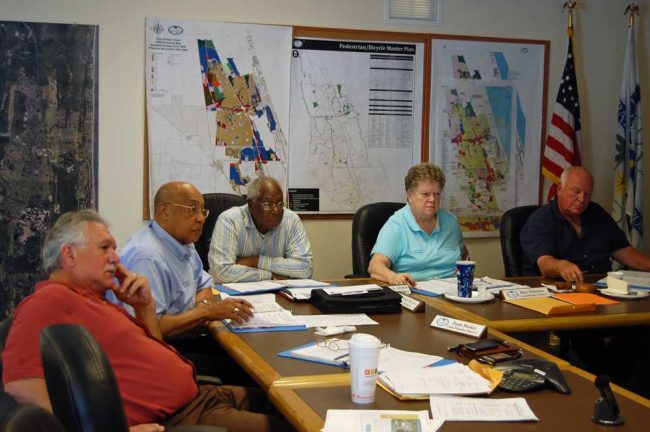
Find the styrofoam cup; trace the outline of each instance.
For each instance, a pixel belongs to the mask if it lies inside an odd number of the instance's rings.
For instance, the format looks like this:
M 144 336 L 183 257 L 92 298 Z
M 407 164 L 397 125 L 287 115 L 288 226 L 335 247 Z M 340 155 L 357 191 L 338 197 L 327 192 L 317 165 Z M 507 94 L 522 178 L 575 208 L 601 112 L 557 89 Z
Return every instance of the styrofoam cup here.
M 377 370 L 379 354 L 381 346 L 380 340 L 374 336 L 368 334 L 358 333 L 352 336 L 349 342 L 350 365 L 351 375 L 351 391 L 352 401 L 355 403 L 365 404 L 374 402 L 375 398 Z

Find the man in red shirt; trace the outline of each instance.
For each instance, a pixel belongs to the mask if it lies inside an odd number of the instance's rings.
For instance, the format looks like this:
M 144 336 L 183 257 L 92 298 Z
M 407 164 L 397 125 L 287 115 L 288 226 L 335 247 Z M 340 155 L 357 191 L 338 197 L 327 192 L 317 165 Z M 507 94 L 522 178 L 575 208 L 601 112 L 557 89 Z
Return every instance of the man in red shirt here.
M 45 383 L 39 348 L 40 331 L 47 326 L 58 323 L 75 323 L 84 326 L 97 340 L 104 350 L 112 366 L 123 401 L 126 416 L 132 431 L 163 431 L 163 425 L 200 424 L 222 426 L 231 431 L 263 431 L 288 429 L 288 424 L 282 419 L 248 411 L 261 408 L 263 398 L 251 389 L 227 386 L 198 386 L 191 363 L 162 341 L 153 298 L 146 278 L 128 271 L 119 261 L 114 240 L 105 221 L 92 209 L 61 215 L 46 238 L 42 253 L 44 267 L 50 278 L 36 285 L 35 293 L 25 299 L 17 309 L 3 355 L 3 381 L 7 392 L 20 402 L 34 403 L 52 411 Z M 103 297 L 107 290 L 113 290 L 119 300 L 131 306 L 135 312 L 135 318 Z

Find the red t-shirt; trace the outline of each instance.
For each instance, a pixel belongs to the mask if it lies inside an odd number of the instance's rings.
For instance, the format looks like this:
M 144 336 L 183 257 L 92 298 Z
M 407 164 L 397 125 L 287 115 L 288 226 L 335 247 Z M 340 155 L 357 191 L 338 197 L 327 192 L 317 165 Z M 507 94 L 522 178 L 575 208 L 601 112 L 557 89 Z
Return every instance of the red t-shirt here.
M 44 378 L 40 352 L 40 331 L 55 323 L 74 323 L 82 325 L 94 336 L 104 350 L 113 370 L 120 391 L 129 425 L 160 421 L 175 412 L 195 398 L 198 392 L 193 365 L 177 353 L 173 348 L 153 337 L 146 327 L 128 314 L 119 306 L 114 305 L 90 290 L 71 285 L 46 281 L 36 284 L 35 293 L 22 301 L 17 309 L 2 357 L 4 383 L 30 378 Z

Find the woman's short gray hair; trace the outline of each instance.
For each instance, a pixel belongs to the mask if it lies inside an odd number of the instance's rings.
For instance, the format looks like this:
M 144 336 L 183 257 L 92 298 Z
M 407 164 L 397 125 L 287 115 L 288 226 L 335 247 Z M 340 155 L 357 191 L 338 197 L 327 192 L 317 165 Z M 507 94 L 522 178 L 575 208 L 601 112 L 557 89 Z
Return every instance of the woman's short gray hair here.
M 425 162 L 416 165 L 410 168 L 405 178 L 405 191 L 410 192 L 414 190 L 422 181 L 437 182 L 440 186 L 441 190 L 444 189 L 446 179 L 442 169 L 436 165 L 431 163 Z
M 108 223 L 94 210 L 88 209 L 65 213 L 58 218 L 56 222 L 47 235 L 44 243 L 41 256 L 44 270 L 49 274 L 61 268 L 60 256 L 62 246 L 70 244 L 83 244 L 86 240 L 86 233 L 85 229 L 88 222 L 96 222 L 108 227 Z

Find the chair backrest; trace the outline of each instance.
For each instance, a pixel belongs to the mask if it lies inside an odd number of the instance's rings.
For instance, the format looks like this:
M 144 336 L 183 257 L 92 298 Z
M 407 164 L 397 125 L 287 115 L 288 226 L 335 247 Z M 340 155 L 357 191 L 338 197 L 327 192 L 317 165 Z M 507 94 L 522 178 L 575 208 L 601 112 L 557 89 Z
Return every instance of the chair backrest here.
M 507 277 L 523 276 L 523 272 L 522 268 L 523 262 L 523 252 L 520 242 L 520 233 L 525 223 L 532 212 L 539 208 L 539 205 L 530 205 L 513 208 L 508 210 L 502 215 L 499 226 L 501 247 L 506 278 Z
M 0 322 L 0 378 L 2 375 L 3 368 L 2 359 L 2 353 L 4 349 L 6 342 L 12 323 L 12 318 L 10 317 Z M 4 388 L 1 379 L 0 381 L 0 389 Z
M 64 426 L 67 432 L 110 432 L 126 432 L 128 428 L 121 398 L 112 369 L 101 347 L 86 329 L 77 324 L 56 324 L 42 330 L 40 340 L 41 353 L 47 389 L 54 413 Z
M 209 271 L 209 267 L 208 256 L 212 234 L 218 217 L 223 211 L 235 206 L 240 206 L 246 204 L 246 198 L 239 195 L 223 193 L 209 193 L 203 195 L 205 202 L 205 207 L 210 213 L 204 224 L 202 232 L 199 238 L 195 243 L 195 247 L 203 263 L 203 266 L 206 271 Z
M 404 206 L 404 203 L 388 202 L 366 204 L 357 210 L 353 219 L 352 230 L 352 250 L 353 272 L 355 277 L 368 277 L 367 271 L 370 260 L 370 253 L 376 241 L 379 232 L 389 217 L 395 212 Z

